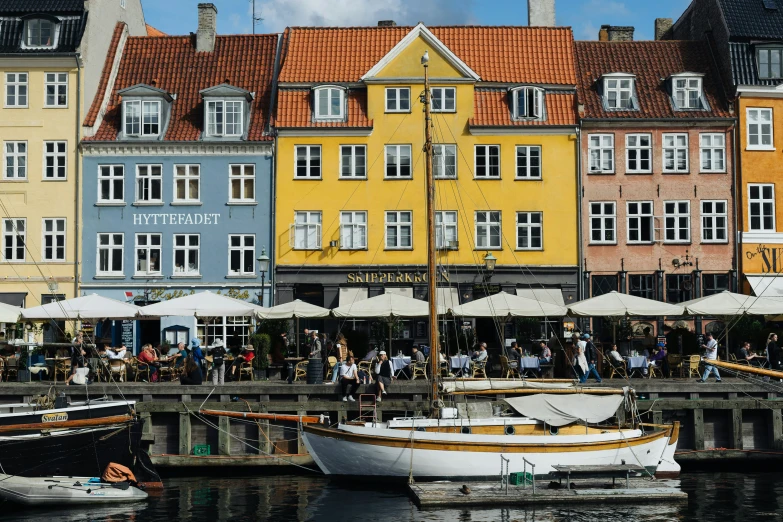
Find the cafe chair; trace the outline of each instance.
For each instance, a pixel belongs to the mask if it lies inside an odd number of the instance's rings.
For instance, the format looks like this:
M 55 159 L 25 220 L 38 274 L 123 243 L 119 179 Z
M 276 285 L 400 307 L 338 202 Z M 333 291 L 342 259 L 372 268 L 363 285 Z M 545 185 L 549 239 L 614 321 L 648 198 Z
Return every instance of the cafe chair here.
M 151 382 L 151 373 L 149 365 L 140 361 L 135 357 L 133 357 L 132 362 L 132 368 L 134 372 L 134 381 L 138 382 L 140 376 L 145 377 L 147 382 Z
M 254 373 L 252 365 L 252 362 L 241 362 L 238 373 L 238 381 L 242 381 L 242 375 L 249 376 L 250 381 L 254 381 Z
M 507 378 L 520 377 L 518 369 L 510 364 L 507 356 L 503 355 L 504 356 L 500 356 L 501 372 L 501 378 Z
M 295 375 L 293 381 L 297 381 L 301 378 L 307 379 L 307 372 L 308 360 L 304 360 L 296 364 L 295 369 Z
M 175 364 L 176 358 L 170 361 L 162 364 L 158 369 L 159 375 L 159 380 L 162 381 L 165 376 L 169 376 L 168 377 L 170 381 L 174 378 L 173 377 L 177 372 L 177 368 L 174 367 L 174 362 Z
M 649 364 L 648 365 L 648 378 L 658 377 L 658 378 L 662 377 L 662 373 L 660 367 L 651 363 Z
M 66 380 L 68 375 L 71 373 L 71 359 L 64 359 L 55 361 L 54 370 L 54 381 L 56 384 L 58 374 L 62 374 L 63 380 Z
M 373 373 L 373 362 L 371 361 L 360 361 L 357 366 L 358 371 L 364 371 L 368 376 L 372 377 Z
M 327 358 L 328 364 L 328 370 L 325 378 L 327 381 L 331 379 L 333 375 L 333 372 L 336 371 L 337 365 L 337 358 L 334 356 L 330 356 Z
M 18 380 L 18 374 L 19 360 L 15 357 L 11 356 L 6 359 L 5 366 L 6 380 L 9 381 L 11 380 L 11 376 L 13 373 L 14 378 Z
M 622 378 L 628 379 L 627 369 L 625 361 L 619 362 L 614 360 L 610 357 L 604 357 L 604 361 L 608 362 L 609 373 L 610 371 L 609 377 L 610 379 L 617 375 Z
M 475 361 L 471 363 L 472 373 L 471 378 L 487 378 L 486 371 L 486 360 L 481 362 Z
M 699 369 L 699 364 L 701 359 L 700 355 L 691 355 L 688 360 L 687 373 L 688 371 L 688 377 L 696 376 L 697 377 L 701 377 Z
M 682 356 L 678 354 L 667 354 L 667 359 L 669 366 L 671 375 L 674 376 L 676 372 L 680 376 L 682 376 L 682 372 L 683 366 Z
M 426 381 L 427 377 L 427 371 L 429 358 L 426 358 L 424 362 L 414 362 L 412 369 L 412 375 L 411 380 L 414 380 L 418 377 L 423 377 Z
M 740 360 L 732 353 L 730 353 L 729 356 L 729 360 L 731 363 L 738 364 L 742 364 L 750 366 L 750 362 L 744 359 Z
M 109 360 L 109 371 L 110 377 L 114 380 L 121 382 L 125 381 L 127 377 L 127 369 L 125 364 L 123 360 Z

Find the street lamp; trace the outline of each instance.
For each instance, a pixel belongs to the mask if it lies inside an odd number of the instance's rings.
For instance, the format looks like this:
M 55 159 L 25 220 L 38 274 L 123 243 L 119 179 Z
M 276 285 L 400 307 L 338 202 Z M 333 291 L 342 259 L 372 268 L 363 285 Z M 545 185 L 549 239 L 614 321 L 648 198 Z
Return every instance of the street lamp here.
M 265 279 L 265 275 L 269 267 L 270 258 L 266 255 L 265 248 L 266 247 L 262 247 L 262 251 L 257 260 L 260 273 L 261 273 L 262 285 L 261 291 L 259 295 L 259 303 L 262 307 L 264 304 L 264 295 Z
M 485 269 L 490 273 L 494 272 L 497 260 L 491 252 L 488 252 L 484 257 L 484 261 Z

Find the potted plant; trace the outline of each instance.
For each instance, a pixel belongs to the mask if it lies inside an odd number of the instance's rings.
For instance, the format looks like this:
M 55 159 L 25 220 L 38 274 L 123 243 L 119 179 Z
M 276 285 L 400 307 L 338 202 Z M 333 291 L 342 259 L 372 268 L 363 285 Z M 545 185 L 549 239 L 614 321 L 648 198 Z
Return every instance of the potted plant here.
M 257 380 L 265 380 L 267 377 L 267 370 L 270 363 L 269 358 L 271 350 L 271 337 L 265 333 L 255 333 L 250 336 L 249 341 L 255 349 L 256 353 L 252 363 L 254 374 L 254 378 Z

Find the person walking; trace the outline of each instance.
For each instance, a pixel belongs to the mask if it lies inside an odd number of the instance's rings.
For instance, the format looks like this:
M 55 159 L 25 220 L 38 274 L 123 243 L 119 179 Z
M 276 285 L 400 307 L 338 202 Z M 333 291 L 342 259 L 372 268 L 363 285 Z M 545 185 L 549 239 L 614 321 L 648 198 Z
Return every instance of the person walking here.
M 589 334 L 583 334 L 584 346 L 584 357 L 587 363 L 587 370 L 579 381 L 584 384 L 590 376 L 593 376 L 599 384 L 602 380 L 596 368 L 597 358 L 597 350 L 591 339 Z
M 709 361 L 717 360 L 717 353 L 718 343 L 714 338 L 712 333 L 707 333 L 706 337 L 707 342 L 701 346 L 705 351 L 703 358 L 707 361 L 703 377 L 697 381 L 704 384 L 711 373 L 714 373 L 716 377 L 716 382 L 722 382 L 720 374 L 717 368 L 709 364 Z
M 771 332 L 768 337 L 766 348 L 767 354 L 767 359 L 770 369 L 774 370 L 778 370 L 780 366 L 780 349 L 777 344 L 778 338 L 777 334 Z
M 355 402 L 353 395 L 355 394 L 359 386 L 358 371 L 357 367 L 352 356 L 347 356 L 346 360 L 340 367 L 340 374 L 341 378 L 340 382 L 341 386 L 341 393 L 343 397 L 343 402 L 352 401 L 350 402 Z
M 212 355 L 212 381 L 213 385 L 225 385 L 225 362 L 226 350 L 223 342 L 221 339 L 217 339 L 211 348 L 208 348 Z
M 589 368 L 586 358 L 585 353 L 586 346 L 587 344 L 585 340 L 578 340 L 578 338 L 575 334 L 572 339 L 574 340 L 574 345 L 576 352 L 573 363 L 575 371 L 580 382 L 584 382 L 586 381 Z
M 321 355 L 322 347 L 321 342 L 316 331 L 310 331 L 310 349 L 309 358 L 316 358 L 320 359 Z
M 203 365 L 204 355 L 201 349 L 201 341 L 197 338 L 193 338 L 191 341 L 191 351 L 190 355 L 194 360 L 198 368 L 202 369 L 202 377 L 203 375 Z

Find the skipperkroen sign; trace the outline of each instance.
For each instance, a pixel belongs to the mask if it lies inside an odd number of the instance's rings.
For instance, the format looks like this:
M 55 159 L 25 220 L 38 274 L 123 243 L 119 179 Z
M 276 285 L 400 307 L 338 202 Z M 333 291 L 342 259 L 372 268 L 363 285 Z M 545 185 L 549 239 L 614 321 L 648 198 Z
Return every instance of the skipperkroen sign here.
M 178 225 L 219 225 L 220 213 L 146 213 L 144 214 L 133 214 L 133 222 L 134 226 Z

